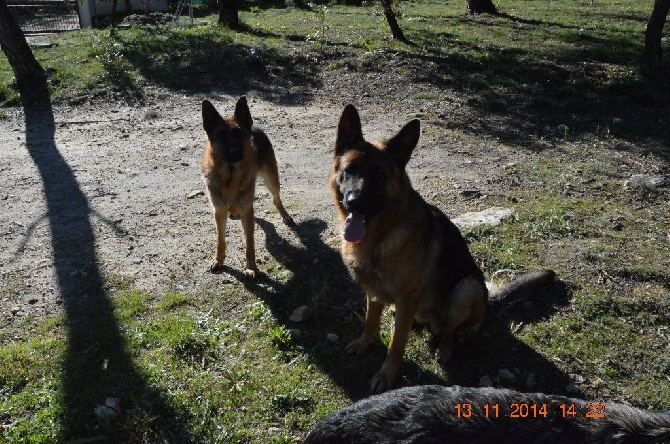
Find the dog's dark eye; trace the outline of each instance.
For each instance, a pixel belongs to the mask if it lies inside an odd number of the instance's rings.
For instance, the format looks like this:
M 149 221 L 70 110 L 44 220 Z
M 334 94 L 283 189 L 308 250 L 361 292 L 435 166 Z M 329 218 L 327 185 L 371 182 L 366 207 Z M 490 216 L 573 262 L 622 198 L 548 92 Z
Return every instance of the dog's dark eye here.
M 225 139 L 226 135 L 225 131 L 219 131 L 215 133 L 213 138 L 214 140 L 218 140 L 220 141 Z
M 356 174 L 355 168 L 353 166 L 349 166 L 343 170 L 342 173 L 342 180 L 345 180 Z

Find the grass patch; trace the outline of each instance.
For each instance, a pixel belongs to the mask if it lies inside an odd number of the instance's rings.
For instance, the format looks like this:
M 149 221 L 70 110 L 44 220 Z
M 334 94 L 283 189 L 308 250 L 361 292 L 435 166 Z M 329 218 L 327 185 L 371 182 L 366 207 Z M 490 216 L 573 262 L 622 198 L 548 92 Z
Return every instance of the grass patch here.
M 570 131 L 559 136 L 574 136 L 597 129 L 597 121 L 636 116 L 636 123 L 616 130 L 634 137 L 642 132 L 657 138 L 663 133 L 657 122 L 666 114 L 663 97 L 651 85 L 647 85 L 638 63 L 642 56 L 644 28 L 650 12 L 647 4 L 624 5 L 619 0 L 609 0 L 584 6 L 564 0 L 548 3 L 538 0 L 525 1 L 522 6 L 510 0 L 497 5 L 502 15 L 464 16 L 462 5 L 429 0 L 403 4 L 401 26 L 414 45 L 409 46 L 392 40 L 379 7 L 319 6 L 312 11 L 276 8 L 273 4 L 256 4 L 240 13 L 242 29 L 237 32 L 216 25 L 216 16 L 199 17 L 193 27 L 114 30 L 83 30 L 56 37 L 52 48 L 35 49 L 36 56 L 49 73 L 49 83 L 54 101 L 78 102 L 97 97 L 139 102 L 156 87 L 193 93 L 225 90 L 255 90 L 273 100 L 287 101 L 284 91 L 291 88 L 309 96 L 326 78 L 351 73 L 366 74 L 371 81 L 379 73 L 409 85 L 410 94 L 440 105 L 426 96 L 427 89 L 435 99 L 463 92 L 469 108 L 486 120 L 498 120 L 510 128 L 497 136 L 516 143 L 528 143 L 522 134 L 545 133 L 547 125 L 565 124 Z M 0 103 L 18 104 L 12 73 L 5 58 L 0 58 Z M 467 119 L 451 121 L 447 128 L 468 128 Z
M 146 293 L 135 291 L 117 291 L 111 297 L 127 350 L 139 372 L 154 387 L 167 395 L 168 407 L 184 415 L 186 427 L 183 437 L 198 441 L 205 439 L 220 442 L 289 442 L 303 433 L 328 411 L 346 402 L 341 390 L 325 377 L 305 352 L 296 347 L 288 330 L 277 322 L 261 304 L 251 304 L 246 315 L 229 322 L 220 319 L 187 304 L 192 297 L 170 294 L 153 299 Z M 65 440 L 64 430 L 59 426 L 65 417 L 62 385 L 65 356 L 67 352 L 67 328 L 61 317 L 36 321 L 36 328 L 42 333 L 39 339 L 20 338 L 0 348 L 0 417 L 4 425 L 0 432 L 0 437 L 11 442 L 52 442 Z M 121 386 L 112 391 L 90 387 L 93 381 L 81 379 L 75 374 L 68 377 L 71 384 L 86 386 L 94 392 L 79 428 L 81 436 L 94 434 L 132 442 L 151 441 L 162 435 L 156 428 L 155 407 Z M 95 407 L 109 397 L 120 397 L 125 421 L 105 429 L 92 413 Z

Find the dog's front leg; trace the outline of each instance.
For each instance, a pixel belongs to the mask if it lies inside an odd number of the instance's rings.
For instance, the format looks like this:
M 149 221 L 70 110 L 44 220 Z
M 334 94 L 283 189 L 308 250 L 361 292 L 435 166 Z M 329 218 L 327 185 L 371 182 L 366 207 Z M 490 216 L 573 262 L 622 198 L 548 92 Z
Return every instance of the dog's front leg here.
M 346 348 L 346 352 L 350 354 L 362 355 L 367 351 L 374 340 L 377 333 L 379 331 L 384 304 L 378 301 L 373 300 L 369 295 L 367 298 L 367 306 L 364 332 L 360 337 L 350 342 Z
M 393 330 L 391 340 L 389 344 L 387 357 L 380 370 L 374 376 L 371 383 L 371 391 L 374 393 L 381 393 L 391 388 L 395 381 L 401 364 L 403 359 L 404 352 L 414 320 L 414 310 L 409 306 L 396 304 L 396 310 Z
M 244 274 L 251 278 L 255 278 L 257 271 L 255 260 L 255 249 L 254 234 L 255 222 L 254 218 L 253 207 L 251 206 L 242 210 L 240 214 L 246 241 L 246 250 L 245 254 L 246 258 L 246 266 Z
M 210 264 L 210 271 L 214 272 L 218 271 L 222 267 L 225 260 L 226 250 L 226 227 L 229 210 L 229 208 L 224 206 L 214 207 L 214 216 L 216 228 L 216 232 L 217 240 L 215 254 Z

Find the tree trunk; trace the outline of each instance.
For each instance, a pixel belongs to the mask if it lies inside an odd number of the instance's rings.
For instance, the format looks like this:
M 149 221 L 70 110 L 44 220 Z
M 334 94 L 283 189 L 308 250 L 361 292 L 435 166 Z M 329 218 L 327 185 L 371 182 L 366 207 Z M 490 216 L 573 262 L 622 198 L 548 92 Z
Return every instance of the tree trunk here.
M 112 0 L 111 22 L 111 24 L 114 28 L 116 25 L 116 17 L 118 0 Z
M 219 13 L 218 18 L 218 23 L 229 27 L 230 28 L 239 28 L 238 7 L 237 0 L 218 0 Z
M 36 102 L 49 101 L 48 91 L 46 89 L 46 76 L 44 71 L 35 58 L 19 26 L 8 8 L 5 0 L 0 0 L 0 45 L 8 60 L 17 80 L 17 85 L 23 101 L 31 103 Z
M 408 41 L 398 24 L 395 11 L 393 9 L 392 4 L 392 0 L 380 0 L 383 7 L 385 17 L 390 27 L 393 37 L 398 40 L 403 42 L 408 43 Z
M 483 13 L 496 14 L 497 12 L 496 8 L 492 2 L 492 0 L 468 0 L 467 3 L 468 10 L 470 14 L 481 14 Z
M 668 14 L 670 10 L 670 0 L 656 0 L 653 11 L 649 20 L 645 33 L 645 56 L 651 77 L 658 77 L 662 75 L 662 44 L 661 46 L 663 28 Z

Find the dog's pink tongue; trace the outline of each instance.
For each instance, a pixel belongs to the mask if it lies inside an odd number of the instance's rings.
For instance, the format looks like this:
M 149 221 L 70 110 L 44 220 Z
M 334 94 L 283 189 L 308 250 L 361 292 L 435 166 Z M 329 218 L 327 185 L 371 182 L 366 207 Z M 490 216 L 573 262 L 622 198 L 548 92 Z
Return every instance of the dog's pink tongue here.
M 365 234 L 364 216 L 360 214 L 354 213 L 350 213 L 347 217 L 344 222 L 343 227 L 343 236 L 347 242 L 355 243 L 359 243 L 363 238 Z

